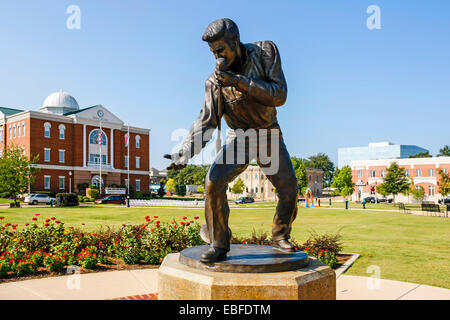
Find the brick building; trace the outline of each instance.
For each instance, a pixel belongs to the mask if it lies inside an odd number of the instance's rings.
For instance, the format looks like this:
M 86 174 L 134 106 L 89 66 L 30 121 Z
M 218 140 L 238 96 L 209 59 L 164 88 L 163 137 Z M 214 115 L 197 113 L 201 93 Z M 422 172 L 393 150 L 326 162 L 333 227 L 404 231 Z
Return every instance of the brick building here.
M 417 158 L 395 159 L 369 160 L 356 160 L 351 162 L 353 182 L 356 184 L 355 191 L 352 196 L 352 200 L 359 200 L 369 196 L 377 195 L 376 190 L 376 186 L 383 183 L 383 179 L 387 172 L 387 168 L 391 165 L 392 162 L 396 162 L 401 167 L 405 168 L 406 174 L 413 180 L 416 187 L 422 187 L 427 197 L 423 200 L 437 202 L 442 196 L 438 193 L 440 176 L 439 168 L 448 173 L 450 170 L 450 157 L 433 157 L 431 158 Z M 404 202 L 412 202 L 411 195 L 409 198 L 403 195 L 397 195 L 395 201 Z
M 127 166 L 129 162 L 130 185 L 133 190 L 145 193 L 149 193 L 149 139 L 150 129 L 130 127 L 129 151 L 130 159 L 128 159 L 128 149 L 126 145 L 126 137 L 129 127 L 101 104 L 81 109 L 75 99 L 70 95 L 61 91 L 52 94 L 46 98 L 39 112 L 35 111 L 6 108 L 0 108 L 0 153 L 8 146 L 15 146 L 23 148 L 25 156 L 39 155 L 39 161 L 35 166 L 39 168 L 34 184 L 30 187 L 31 191 L 74 192 L 79 192 L 79 186 L 84 183 L 98 185 L 101 180 L 104 187 L 127 184 L 128 170 Z

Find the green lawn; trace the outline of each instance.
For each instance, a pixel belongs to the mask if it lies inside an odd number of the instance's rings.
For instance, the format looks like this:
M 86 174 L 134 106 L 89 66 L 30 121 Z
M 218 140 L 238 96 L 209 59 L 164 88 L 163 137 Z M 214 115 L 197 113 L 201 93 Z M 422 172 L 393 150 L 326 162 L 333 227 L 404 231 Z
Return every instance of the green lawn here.
M 328 209 L 322 208 L 309 209 L 299 208 L 299 214 L 293 225 L 292 237 L 298 241 L 306 240 L 311 230 L 321 233 L 335 233 L 339 231 L 343 237 L 344 251 L 362 254 L 346 274 L 352 275 L 371 276 L 366 271 L 370 265 L 380 266 L 382 278 L 450 288 L 450 219 L 444 218 L 409 215 L 396 212 L 363 210 Z M 146 215 L 157 215 L 161 221 L 169 221 L 173 218 L 181 219 L 184 214 L 191 219 L 197 215 L 204 224 L 203 208 L 149 208 L 106 206 L 82 206 L 72 208 L 39 208 L 35 207 L 15 209 L 0 207 L 0 216 L 6 217 L 2 221 L 22 225 L 26 222 L 31 222 L 32 213 L 40 213 L 42 218 L 56 217 L 66 223 L 67 226 L 81 226 L 81 222 L 87 224 L 82 227 L 93 231 L 101 225 L 110 225 L 119 226 L 123 223 L 143 223 Z M 261 203 L 241 206 L 231 206 L 230 225 L 235 235 L 250 235 L 253 229 L 270 233 L 275 204 L 265 204 Z

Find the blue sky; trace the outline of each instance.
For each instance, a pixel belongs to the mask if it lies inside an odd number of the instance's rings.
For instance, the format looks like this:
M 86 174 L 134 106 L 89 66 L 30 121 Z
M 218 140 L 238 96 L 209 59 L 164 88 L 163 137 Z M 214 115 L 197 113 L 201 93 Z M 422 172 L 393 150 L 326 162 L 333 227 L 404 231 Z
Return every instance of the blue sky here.
M 73 95 L 83 108 L 101 103 L 123 120 L 135 126 L 151 129 L 151 166 L 161 169 L 169 164 L 161 155 L 172 151 L 177 142 L 171 140 L 172 131 L 179 128 L 189 129 L 202 107 L 205 81 L 214 68 L 214 58 L 200 36 L 208 24 L 218 18 L 229 17 L 239 25 L 242 42 L 273 40 L 279 48 L 288 88 L 288 101 L 278 109 L 278 118 L 284 134 L 286 144 L 292 156 L 307 157 L 324 151 L 337 164 L 337 147 L 366 145 L 374 141 L 389 141 L 401 144 L 416 144 L 436 154 L 443 145 L 450 144 L 450 1 L 317 0 L 255 1 L 216 1 L 107 1 L 93 0 L 23 1 L 1 1 L 0 10 L 2 49 L 0 53 L 0 106 L 38 110 L 47 95 L 62 89 Z M 81 8 L 81 30 L 70 30 L 66 27 L 67 7 L 74 4 Z M 366 27 L 367 7 L 374 4 L 381 8 L 381 30 L 370 30 Z

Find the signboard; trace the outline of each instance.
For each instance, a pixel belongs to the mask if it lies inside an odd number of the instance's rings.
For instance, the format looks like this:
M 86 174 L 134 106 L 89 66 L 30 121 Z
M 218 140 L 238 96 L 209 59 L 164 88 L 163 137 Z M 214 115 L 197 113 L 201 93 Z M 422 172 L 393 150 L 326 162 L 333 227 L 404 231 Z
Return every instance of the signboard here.
M 112 188 L 108 187 L 106 188 L 105 189 L 105 193 L 111 195 L 126 195 L 126 188 Z

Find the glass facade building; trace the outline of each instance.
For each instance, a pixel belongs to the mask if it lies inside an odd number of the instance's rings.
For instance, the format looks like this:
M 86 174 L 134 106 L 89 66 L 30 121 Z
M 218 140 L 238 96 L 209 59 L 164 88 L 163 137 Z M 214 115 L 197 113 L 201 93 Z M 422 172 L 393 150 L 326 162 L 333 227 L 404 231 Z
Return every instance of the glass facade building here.
M 395 159 L 408 158 L 413 155 L 423 152 L 428 152 L 429 150 L 413 145 L 399 145 L 388 142 L 381 142 L 377 143 L 371 143 L 367 146 L 361 147 L 356 147 L 338 148 L 338 168 L 341 168 L 346 165 L 350 166 L 352 160 L 367 160 L 390 159 Z

